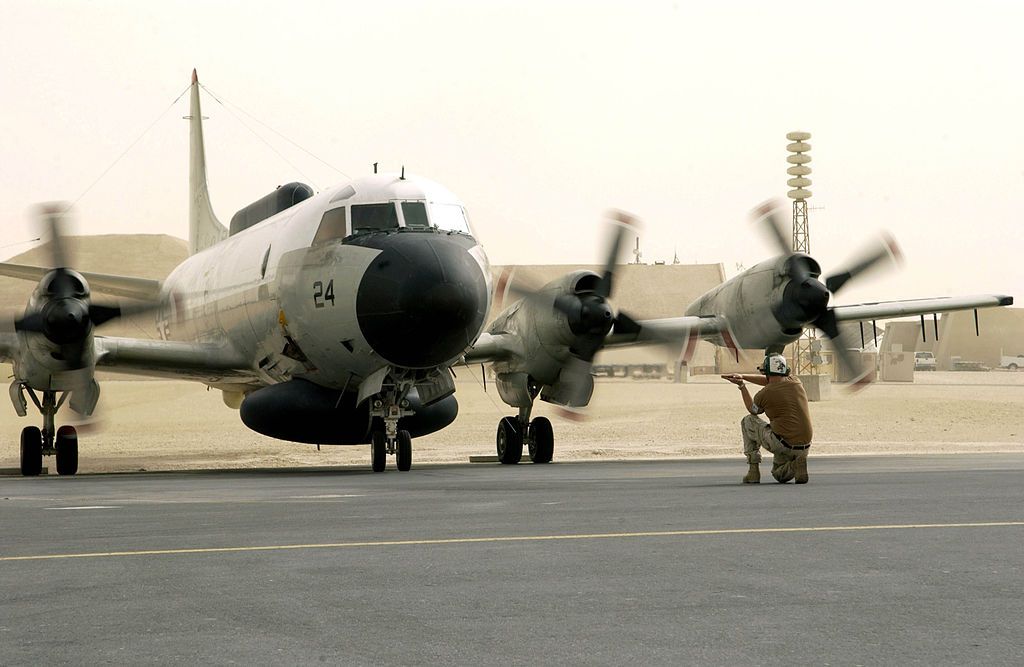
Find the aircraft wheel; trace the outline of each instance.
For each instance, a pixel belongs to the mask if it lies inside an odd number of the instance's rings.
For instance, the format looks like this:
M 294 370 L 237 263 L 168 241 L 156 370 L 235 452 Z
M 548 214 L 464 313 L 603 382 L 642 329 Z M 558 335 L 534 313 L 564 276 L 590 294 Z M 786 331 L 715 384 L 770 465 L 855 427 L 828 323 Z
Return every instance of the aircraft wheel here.
M 23 428 L 21 433 L 20 448 L 20 465 L 22 476 L 37 476 L 41 474 L 42 468 L 42 435 L 41 430 L 37 427 L 30 426 Z
M 544 417 L 539 417 L 532 420 L 530 427 L 530 435 L 529 454 L 530 458 L 533 463 L 550 463 L 553 457 L 553 430 L 550 421 Z
M 371 434 L 371 465 L 373 472 L 380 472 L 384 471 L 386 463 L 386 437 L 384 432 L 379 430 L 374 430 Z
M 412 444 L 411 437 L 408 431 L 404 430 L 398 430 L 397 437 L 396 464 L 399 471 L 410 471 L 412 462 Z
M 514 417 L 505 417 L 500 420 L 497 431 L 496 440 L 497 453 L 499 460 L 502 464 L 517 464 L 522 459 L 523 439 L 522 429 L 519 420 Z
M 56 468 L 59 475 L 73 475 L 77 473 L 78 467 L 78 447 L 77 430 L 72 426 L 66 425 L 60 427 L 57 431 L 55 439 L 56 459 Z

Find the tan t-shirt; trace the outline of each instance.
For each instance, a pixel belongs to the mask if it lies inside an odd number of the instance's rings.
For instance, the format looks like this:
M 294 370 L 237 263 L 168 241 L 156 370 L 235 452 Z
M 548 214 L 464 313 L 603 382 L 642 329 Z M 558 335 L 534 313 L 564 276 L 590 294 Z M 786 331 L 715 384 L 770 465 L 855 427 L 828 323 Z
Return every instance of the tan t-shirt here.
M 764 414 L 769 418 L 772 431 L 792 445 L 802 445 L 811 443 L 813 434 L 807 397 L 801 382 L 795 377 L 787 376 L 776 382 L 768 384 L 753 397 L 752 402 L 756 411 Z

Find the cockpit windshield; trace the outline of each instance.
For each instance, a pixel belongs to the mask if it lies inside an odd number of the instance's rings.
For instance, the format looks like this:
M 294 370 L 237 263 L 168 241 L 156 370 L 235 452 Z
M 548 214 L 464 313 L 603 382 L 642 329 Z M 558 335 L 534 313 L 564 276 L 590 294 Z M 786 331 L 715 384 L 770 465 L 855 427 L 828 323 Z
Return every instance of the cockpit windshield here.
M 425 229 L 429 228 L 429 224 L 425 205 L 423 202 L 411 201 L 407 201 L 401 203 L 403 217 L 405 222 L 405 227 L 415 229 Z
M 336 207 L 325 212 L 311 245 L 324 244 L 336 239 L 341 239 L 348 235 L 397 230 L 401 227 L 413 230 L 426 230 L 433 229 L 470 235 L 471 231 L 463 207 L 457 204 L 427 203 L 421 200 L 394 200 L 387 203 L 357 204 Z
M 376 231 L 384 231 L 399 228 L 398 219 L 395 207 L 392 203 L 384 203 L 380 204 L 351 205 L 351 221 L 353 233 Z
M 460 205 L 454 204 L 443 204 L 431 203 L 430 208 L 431 224 L 441 230 L 452 231 L 467 234 L 471 234 L 468 222 L 463 209 Z

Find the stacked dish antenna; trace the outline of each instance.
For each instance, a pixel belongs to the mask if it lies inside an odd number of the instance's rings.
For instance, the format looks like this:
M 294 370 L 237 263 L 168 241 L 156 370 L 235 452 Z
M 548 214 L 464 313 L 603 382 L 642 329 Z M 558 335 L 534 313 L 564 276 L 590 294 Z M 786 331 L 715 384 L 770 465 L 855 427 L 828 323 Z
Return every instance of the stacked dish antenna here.
M 812 169 L 808 166 L 811 161 L 809 153 L 811 146 L 807 141 L 811 138 L 811 133 L 802 131 L 794 131 L 786 134 L 786 138 L 791 142 L 787 146 L 787 161 L 791 166 L 786 170 L 790 177 L 786 183 L 791 188 L 786 195 L 793 200 L 792 234 L 792 245 L 794 252 L 810 254 L 807 199 L 813 195 L 809 188 L 812 183 L 810 176 Z M 818 366 L 821 361 L 820 351 L 822 342 L 817 341 L 814 328 L 808 328 L 793 345 L 792 367 L 799 374 L 818 375 Z

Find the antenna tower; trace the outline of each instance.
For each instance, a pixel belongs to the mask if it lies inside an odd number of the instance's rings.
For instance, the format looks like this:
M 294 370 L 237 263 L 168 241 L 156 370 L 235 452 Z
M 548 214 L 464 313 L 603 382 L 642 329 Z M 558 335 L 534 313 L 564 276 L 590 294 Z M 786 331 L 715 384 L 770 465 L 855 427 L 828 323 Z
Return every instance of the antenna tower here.
M 809 151 L 812 147 L 807 141 L 812 137 L 809 132 L 796 131 L 787 133 L 786 138 L 791 142 L 787 146 L 787 162 L 791 165 L 786 172 L 791 176 L 786 183 L 792 188 L 786 195 L 793 200 L 792 211 L 793 252 L 810 254 L 809 225 L 807 200 L 812 194 L 808 188 L 812 182 L 808 177 L 811 173 Z M 820 344 L 816 339 L 816 334 L 814 328 L 808 328 L 792 345 L 792 366 L 799 375 L 818 375 L 818 368 Z

